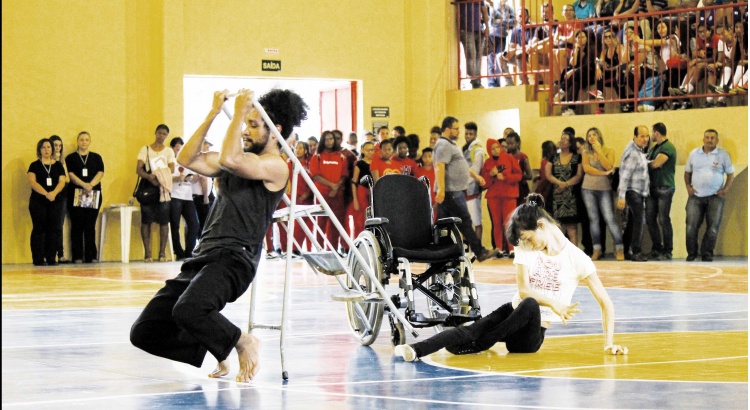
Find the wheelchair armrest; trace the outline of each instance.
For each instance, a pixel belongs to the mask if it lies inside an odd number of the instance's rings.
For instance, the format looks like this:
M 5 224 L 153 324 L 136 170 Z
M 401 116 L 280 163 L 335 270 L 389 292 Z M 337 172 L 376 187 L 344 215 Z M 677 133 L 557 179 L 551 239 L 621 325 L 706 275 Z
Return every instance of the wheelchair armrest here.
M 388 222 L 390 221 L 386 218 L 381 217 L 377 217 L 375 218 L 370 218 L 365 221 L 365 227 L 378 226 L 382 225 L 390 223 Z
M 435 223 L 435 227 L 453 224 L 458 225 L 461 223 L 461 219 L 457 217 L 446 217 L 448 218 L 444 218 L 438 219 Z

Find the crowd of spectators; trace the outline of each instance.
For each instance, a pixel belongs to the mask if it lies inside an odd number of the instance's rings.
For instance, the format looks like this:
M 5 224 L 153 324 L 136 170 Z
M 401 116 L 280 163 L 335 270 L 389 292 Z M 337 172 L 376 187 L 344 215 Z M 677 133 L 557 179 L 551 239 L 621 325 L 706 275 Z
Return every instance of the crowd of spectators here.
M 604 113 L 604 104 L 608 99 L 620 104 L 621 112 L 652 111 L 659 109 L 690 109 L 696 102 L 702 107 L 727 106 L 734 95 L 747 93 L 747 21 L 747 2 L 731 2 L 710 0 L 686 1 L 672 8 L 666 0 L 577 0 L 562 6 L 562 21 L 553 20 L 554 11 L 550 1 L 539 4 L 540 20 L 535 22 L 530 19 L 528 8 L 538 4 L 526 2 L 526 9 L 521 9 L 508 0 L 464 0 L 456 3 L 459 40 L 466 65 L 465 78 L 470 81 L 472 88 L 480 88 L 484 77 L 489 88 L 525 84 L 547 84 L 556 105 L 562 105 L 562 115 L 575 115 L 585 100 L 580 95 L 582 91 L 600 102 L 595 114 Z M 613 89 L 615 97 L 605 98 L 606 88 Z M 486 71 L 482 69 L 482 60 L 486 59 Z

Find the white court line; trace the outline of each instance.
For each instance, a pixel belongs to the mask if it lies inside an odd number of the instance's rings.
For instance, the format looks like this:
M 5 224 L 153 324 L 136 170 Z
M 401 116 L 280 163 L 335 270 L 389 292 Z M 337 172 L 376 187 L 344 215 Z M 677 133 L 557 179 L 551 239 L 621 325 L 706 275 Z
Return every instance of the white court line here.
M 551 376 L 537 375 L 532 373 L 539 373 L 580 370 L 589 369 L 655 365 L 684 363 L 721 361 L 743 359 L 747 359 L 749 356 L 729 356 L 723 357 L 669 361 L 630 363 L 622 363 L 582 366 L 565 367 L 557 368 L 524 370 L 512 372 L 495 372 L 479 370 L 474 370 L 448 366 L 441 363 L 436 362 L 430 358 L 420 358 L 423 362 L 437 367 L 454 370 L 474 371 L 490 375 L 530 377 L 541 378 L 571 380 L 604 380 L 623 381 L 646 382 L 688 383 L 730 384 L 741 384 L 745 385 L 748 383 L 743 381 L 738 382 L 716 381 L 691 380 L 629 379 L 604 378 Z

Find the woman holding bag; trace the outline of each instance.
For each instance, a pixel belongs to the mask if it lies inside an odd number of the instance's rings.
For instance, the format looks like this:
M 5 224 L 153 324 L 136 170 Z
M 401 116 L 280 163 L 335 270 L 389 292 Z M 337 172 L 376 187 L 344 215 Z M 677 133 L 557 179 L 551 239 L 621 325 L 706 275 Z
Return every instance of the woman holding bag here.
M 169 128 L 164 124 L 159 124 L 155 132 L 155 140 L 152 144 L 142 147 L 138 155 L 136 173 L 143 181 L 138 184 L 136 189 L 141 189 L 140 183 L 149 183 L 158 188 L 160 184 L 156 172 L 161 168 L 169 168 L 169 174 L 174 173 L 175 159 L 174 151 L 164 143 L 169 134 Z M 159 256 L 159 262 L 166 262 L 166 253 L 170 216 L 170 201 L 165 199 L 169 197 L 161 192 L 165 188 L 160 188 L 159 199 L 152 203 L 141 203 L 141 235 L 144 246 L 144 262 L 152 262 L 150 223 L 158 223 L 160 227 Z

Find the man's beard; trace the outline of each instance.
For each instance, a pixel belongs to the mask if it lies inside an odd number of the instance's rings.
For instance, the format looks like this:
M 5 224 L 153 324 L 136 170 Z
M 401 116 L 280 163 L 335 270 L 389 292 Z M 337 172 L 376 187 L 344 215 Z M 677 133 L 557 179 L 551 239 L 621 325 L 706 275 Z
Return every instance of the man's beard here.
M 243 141 L 243 151 L 246 153 L 253 153 L 257 155 L 259 154 L 265 149 L 267 142 L 262 143 L 249 140 L 250 144 L 250 148 L 245 145 L 245 141 Z

